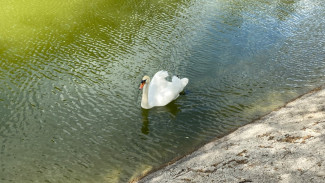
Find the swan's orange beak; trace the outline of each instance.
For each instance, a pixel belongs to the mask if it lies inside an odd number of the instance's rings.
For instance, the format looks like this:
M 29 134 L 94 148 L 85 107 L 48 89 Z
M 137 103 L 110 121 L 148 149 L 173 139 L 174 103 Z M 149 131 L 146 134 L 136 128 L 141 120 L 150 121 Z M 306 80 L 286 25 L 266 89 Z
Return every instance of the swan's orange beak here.
M 143 87 L 145 84 L 146 83 L 141 83 L 139 89 L 139 90 L 143 89 Z
M 142 80 L 140 85 L 139 90 L 143 89 L 144 85 L 146 84 L 146 80 Z

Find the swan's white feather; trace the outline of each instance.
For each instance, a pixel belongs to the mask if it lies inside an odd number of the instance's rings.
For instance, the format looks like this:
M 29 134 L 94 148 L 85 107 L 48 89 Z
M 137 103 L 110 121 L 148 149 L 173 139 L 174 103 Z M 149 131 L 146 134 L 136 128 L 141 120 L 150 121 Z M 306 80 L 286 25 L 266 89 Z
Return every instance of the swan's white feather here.
M 148 100 L 149 106 L 153 107 L 154 106 L 164 106 L 166 105 L 179 96 L 179 94 L 184 88 L 187 84 L 188 83 L 188 79 L 187 78 L 179 79 L 178 77 L 174 76 L 172 77 L 172 81 L 170 82 L 166 80 L 167 75 L 168 77 L 168 72 L 166 71 L 158 71 L 154 76 L 150 82 L 149 87 L 148 96 Z

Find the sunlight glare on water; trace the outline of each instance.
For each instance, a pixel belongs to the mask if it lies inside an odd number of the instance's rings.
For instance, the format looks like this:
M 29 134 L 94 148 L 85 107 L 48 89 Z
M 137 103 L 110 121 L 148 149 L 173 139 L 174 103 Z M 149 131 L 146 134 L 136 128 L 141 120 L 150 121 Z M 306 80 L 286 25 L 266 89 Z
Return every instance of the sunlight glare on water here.
M 0 182 L 127 182 L 140 174 L 187 153 L 216 137 L 220 137 L 241 126 L 283 105 L 292 99 L 316 87 L 324 84 L 325 59 L 325 24 L 324 3 L 320 0 L 305 0 L 301 1 L 289 0 L 268 1 L 238 0 L 182 0 L 142 1 L 130 0 L 124 1 L 110 0 L 54 1 L 24 0 L 8 1 L 0 0 Z M 144 110 L 140 108 L 141 93 L 138 89 L 141 78 L 145 75 L 153 76 L 158 70 L 167 70 L 171 74 L 189 78 L 189 83 L 185 90 L 185 94 L 167 106 Z

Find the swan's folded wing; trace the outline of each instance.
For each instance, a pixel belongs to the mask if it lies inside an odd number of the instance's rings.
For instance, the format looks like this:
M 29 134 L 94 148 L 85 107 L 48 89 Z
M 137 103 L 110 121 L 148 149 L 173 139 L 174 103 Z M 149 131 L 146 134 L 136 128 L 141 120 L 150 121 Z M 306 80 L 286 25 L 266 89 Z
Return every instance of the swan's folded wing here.
M 150 82 L 149 86 L 148 99 L 149 105 L 154 106 L 161 106 L 162 101 L 164 97 L 165 96 L 161 95 L 161 91 L 162 91 L 167 87 L 169 82 L 166 79 L 167 76 L 168 78 L 168 72 L 166 71 L 158 71 L 154 76 Z
M 168 72 L 166 71 L 158 71 L 153 77 L 150 83 L 150 86 L 148 86 L 152 88 L 155 89 L 162 89 L 166 87 L 167 87 L 168 83 L 168 80 L 167 82 L 166 77 L 168 77 Z M 150 90 L 150 89 L 149 87 L 149 92 Z
M 184 88 L 187 84 L 189 79 L 185 78 L 181 79 L 173 75 L 172 82 L 169 82 L 165 79 L 168 75 L 167 71 L 160 71 L 155 74 L 155 75 L 150 83 L 149 88 L 148 97 L 148 101 L 150 106 L 164 106 L 166 105 L 179 96 L 179 94 Z

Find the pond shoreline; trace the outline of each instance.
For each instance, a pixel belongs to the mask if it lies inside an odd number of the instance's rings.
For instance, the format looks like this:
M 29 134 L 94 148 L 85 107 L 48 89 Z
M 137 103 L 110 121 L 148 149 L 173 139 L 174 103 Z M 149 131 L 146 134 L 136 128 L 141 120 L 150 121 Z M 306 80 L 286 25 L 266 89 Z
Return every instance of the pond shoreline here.
M 325 178 L 325 158 L 321 155 L 325 153 L 325 91 L 324 86 L 315 89 L 307 93 L 296 98 L 280 108 L 276 109 L 268 114 L 246 125 L 241 127 L 225 136 L 208 143 L 197 150 L 189 154 L 174 160 L 156 170 L 145 172 L 143 176 L 134 179 L 130 182 L 240 182 L 322 182 Z

